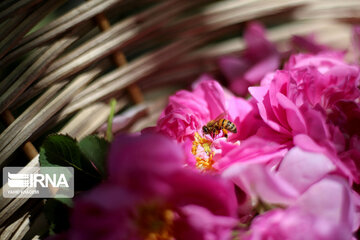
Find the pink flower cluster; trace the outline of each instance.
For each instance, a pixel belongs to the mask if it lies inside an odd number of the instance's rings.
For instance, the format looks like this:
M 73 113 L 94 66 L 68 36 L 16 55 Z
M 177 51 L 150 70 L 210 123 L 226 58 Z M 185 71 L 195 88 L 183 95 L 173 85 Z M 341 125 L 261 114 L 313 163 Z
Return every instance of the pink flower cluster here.
M 346 129 L 357 128 L 351 124 L 360 123 L 360 118 L 354 121 L 355 107 L 359 107 L 358 100 L 358 69 L 339 60 L 339 56 L 325 55 L 294 55 L 284 70 L 279 70 L 266 76 L 262 81 L 261 86 L 249 88 L 253 97 L 247 101 L 225 93 L 216 81 L 209 80 L 207 76 L 202 77 L 193 92 L 181 92 L 172 97 L 158 123 L 157 130 L 171 137 L 183 146 L 185 152 L 190 152 L 188 145 L 196 146 L 196 150 L 183 162 L 187 168 L 197 169 L 204 174 L 218 175 L 235 183 L 238 203 L 238 221 L 247 226 L 239 230 L 241 236 L 248 239 L 350 239 L 359 226 L 359 194 L 350 187 L 359 183 L 359 156 L 358 133 Z M 221 134 L 213 138 L 202 133 L 202 126 L 215 117 L 220 112 L 227 112 L 226 118 L 236 124 L 238 132 L 226 138 Z M 339 105 L 354 106 L 353 111 L 341 111 Z M 192 109 L 201 109 L 200 114 L 194 113 Z M 215 92 L 204 90 L 210 88 L 219 90 Z M 186 100 L 180 95 L 189 94 Z M 195 101 L 204 102 L 197 106 Z M 208 165 L 202 164 L 208 160 Z
M 243 239 L 350 239 L 359 227 L 360 207 L 359 197 L 360 169 L 360 104 L 360 69 L 358 65 L 351 65 L 344 61 L 344 52 L 335 51 L 314 42 L 312 38 L 295 37 L 293 41 L 312 52 L 292 55 L 282 70 L 276 70 L 280 55 L 272 44 L 267 43 L 260 25 L 252 24 L 246 36 L 258 34 L 258 41 L 248 41 L 249 47 L 241 58 L 223 58 L 220 64 L 231 81 L 230 88 L 237 93 L 245 93 L 234 86 L 246 87 L 258 82 L 260 86 L 252 86 L 247 89 L 252 96 L 246 100 L 228 93 L 214 80 L 210 76 L 204 75 L 194 84 L 192 91 L 180 91 L 170 98 L 169 103 L 159 120 L 156 130 L 174 139 L 183 146 L 186 152 L 192 152 L 185 165 L 206 174 L 216 174 L 235 183 L 238 199 L 238 221 L 246 226 L 238 231 Z M 221 113 L 226 113 L 225 118 L 235 124 L 238 131 L 226 138 L 221 134 L 214 137 L 203 133 L 201 128 Z M 251 54 L 257 44 L 263 55 Z M 263 76 L 255 78 L 253 72 Z M 247 53 L 252 55 L 254 59 L 247 57 Z M 244 65 L 243 60 L 247 59 L 248 63 Z
M 283 68 L 279 71 L 280 55 L 274 46 L 265 39 L 263 29 L 255 23 L 245 37 L 251 45 L 241 58 L 224 59 L 219 62 L 232 81 L 230 88 L 239 94 L 249 90 L 251 97 L 247 99 L 238 97 L 223 89 L 219 83 L 206 74 L 192 85 L 192 91 L 181 90 L 169 98 L 169 103 L 161 115 L 155 128 L 147 129 L 139 136 L 119 136 L 112 145 L 108 164 L 109 178 L 104 184 L 77 199 L 72 219 L 72 226 L 67 235 L 71 239 L 196 239 L 213 240 L 217 239 L 274 240 L 292 239 L 323 240 L 353 240 L 360 225 L 360 102 L 360 67 L 344 62 L 344 52 L 338 52 L 317 44 L 310 38 L 294 38 L 293 40 L 313 53 L 293 54 Z M 208 125 L 217 129 L 216 134 L 205 134 L 202 127 L 219 116 L 227 121 L 228 125 Z M 237 127 L 237 133 L 229 132 L 227 138 L 224 131 L 231 123 Z M 257 41 L 250 41 L 255 34 Z

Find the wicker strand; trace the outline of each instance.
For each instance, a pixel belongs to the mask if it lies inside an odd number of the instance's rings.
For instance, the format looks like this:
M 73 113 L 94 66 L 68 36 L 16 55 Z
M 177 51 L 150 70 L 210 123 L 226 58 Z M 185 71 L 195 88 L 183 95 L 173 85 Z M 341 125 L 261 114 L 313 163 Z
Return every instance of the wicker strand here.
M 138 87 L 135 83 L 128 86 L 127 89 L 134 103 L 138 104 L 144 101 L 144 98 L 142 93 L 139 87 Z M 103 13 L 96 15 L 95 18 L 98 24 L 102 31 L 106 31 L 110 29 L 110 24 L 108 20 Z M 116 50 L 113 54 L 112 56 L 114 61 L 119 68 L 126 64 L 127 64 L 126 58 L 124 54 L 118 50 Z
M 122 109 L 129 105 L 129 100 L 124 90 L 136 83 L 145 99 L 144 103 L 129 107 L 123 114 L 123 125 L 120 124 L 120 131 L 138 131 L 155 123 L 167 100 L 168 95 L 195 79 L 203 72 L 217 73 L 219 69 L 216 61 L 219 57 L 231 54 L 237 55 L 246 47 L 242 38 L 232 38 L 243 26 L 245 22 L 259 19 L 270 26 L 286 21 L 278 27 L 271 27 L 267 33 L 269 39 L 278 44 L 281 52 L 290 50 L 289 39 L 293 34 L 303 35 L 314 32 L 320 43 L 341 48 L 349 47 L 350 25 L 335 23 L 329 20 L 335 19 L 359 21 L 360 4 L 358 0 L 337 1 L 319 0 L 315 1 L 307 0 L 285 1 L 281 0 L 207 1 L 198 8 L 194 7 L 200 1 L 166 0 L 141 0 L 136 1 L 120 0 L 92 0 L 77 7 L 43 27 L 33 32 L 23 32 L 38 22 L 40 18 L 33 13 L 45 13 L 38 10 L 48 1 L 32 0 L 5 0 L 0 3 L 0 18 L 4 19 L 1 24 L 0 49 L 4 55 L 0 62 L 5 71 L 13 69 L 12 62 L 22 60 L 11 73 L 3 78 L 0 85 L 0 102 L 6 105 L 1 110 L 20 110 L 19 105 L 29 100 L 38 93 L 44 92 L 0 134 L 0 155 L 4 154 L 8 156 L 19 148 L 30 137 L 35 140 L 47 129 L 52 128 L 52 124 L 76 114 L 71 120 L 66 120 L 65 126 L 60 132 L 67 133 L 76 138 L 81 138 L 95 131 L 107 117 L 109 110 L 106 102 L 114 95 L 119 99 L 117 109 Z M 0 239 L 21 239 L 33 226 L 35 216 L 30 215 L 32 205 L 28 205 L 27 199 L 5 199 L 0 193 Z M 33 66 L 39 56 L 71 30 L 77 27 L 88 30 L 84 35 L 76 31 L 69 34 L 73 37 L 80 35 L 67 50 L 57 56 L 51 61 L 47 58 L 38 62 L 38 69 Z M 100 18 L 105 10 L 109 19 L 116 11 L 116 19 L 123 14 L 128 6 L 122 3 L 130 3 L 142 7 L 136 13 L 116 22 L 111 26 L 105 21 L 99 24 L 108 24 L 108 30 L 92 36 L 96 30 L 88 21 L 93 18 Z M 98 69 L 111 54 L 119 68 L 105 75 L 105 68 Z M 71 87 L 83 87 L 76 91 L 70 87 L 81 74 L 87 74 L 90 79 Z M 127 64 L 124 55 L 115 53 L 118 49 L 135 58 Z M 38 155 L 25 166 L 39 165 Z M 149 115 L 144 118 L 139 118 L 144 108 L 148 109 Z M 20 86 L 21 96 L 15 90 L 14 85 Z M 20 59 L 31 51 L 34 51 L 25 59 Z M 91 73 L 95 68 L 98 73 L 90 77 Z M 118 2 L 121 7 L 117 9 L 113 8 Z M 140 5 L 145 2 L 149 4 L 144 8 Z M 12 18 L 20 12 L 25 14 Z M 46 66 L 40 62 L 47 60 Z M 30 22 L 29 18 L 38 21 Z M 216 34 L 222 38 L 214 38 Z M 8 105 L 8 100 L 14 103 Z M 126 125 L 133 122 L 133 126 Z
M 20 131 L 16 131 L 16 136 L 9 126 L 0 136 L 0 165 L 3 165 L 8 157 L 27 139 L 38 129 L 43 125 L 56 113 L 67 103 L 68 103 L 73 96 L 77 94 L 81 88 L 87 84 L 96 75 L 98 70 L 94 67 L 90 72 L 79 76 L 73 81 L 57 96 L 30 120 L 26 123 Z
M 16 45 L 27 32 L 32 28 L 49 13 L 64 2 L 64 0 L 59 1 L 55 0 L 49 0 L 35 11 L 23 21 L 0 42 L 0 58 L 2 57 L 16 46 Z M 28 49 L 31 50 L 33 49 Z
M 0 4 L 0 20 L 10 16 L 14 16 L 14 13 L 17 13 L 23 9 L 26 9 L 40 2 L 40 0 L 3 0 Z
M 29 200 L 25 198 L 4 198 L 2 193 L 3 189 L 3 186 L 0 190 L 1 194 L 0 195 L 0 226 L 3 226 L 6 221 L 22 206 Z M 26 167 L 36 168 L 39 167 L 39 155 L 37 155 L 37 156 L 27 163 Z M 18 173 L 28 173 L 28 172 L 22 170 Z
M 22 55 L 38 46 L 42 45 L 60 35 L 65 33 L 85 21 L 106 10 L 125 0 L 94 0 L 84 4 L 70 12 L 64 16 L 48 26 L 24 38 L 19 44 L 21 44 L 17 49 L 12 52 L 7 56 L 0 62 L 0 64 L 13 62 L 17 58 Z M 97 5 L 93 6 L 95 2 Z
M 27 157 L 31 160 L 32 159 L 38 155 L 38 152 L 34 146 L 30 141 L 26 141 L 23 145 L 22 148 Z M 9 125 L 15 121 L 15 119 L 11 112 L 9 110 L 5 110 L 1 115 L 3 119 L 6 123 L 8 125 Z
M 56 67 L 50 66 L 48 71 L 44 73 L 48 73 L 30 89 L 25 94 L 27 101 L 36 95 L 41 91 L 55 82 L 64 80 L 71 75 L 80 71 L 94 62 L 110 55 L 118 49 L 122 49 L 128 46 L 158 29 L 163 25 L 167 18 L 175 17 L 182 10 L 194 5 L 189 2 L 185 2 L 177 0 L 171 0 L 155 8 L 160 16 L 150 18 L 150 13 L 154 13 L 153 9 L 120 22 L 109 30 L 100 34 L 93 39 L 63 57 L 65 61 L 61 59 L 58 61 L 65 63 L 59 66 L 55 61 Z M 165 11 L 164 7 L 168 7 L 170 2 L 176 4 L 178 7 L 161 14 L 160 10 Z M 143 23 L 144 19 L 149 19 L 149 21 Z M 49 72 L 50 69 L 54 71 Z
M 0 112 L 1 112 L 8 108 L 26 89 L 29 86 L 38 78 L 55 59 L 58 56 L 69 46 L 79 38 L 75 35 L 66 35 L 65 37 L 60 39 L 50 46 L 27 70 L 18 78 L 17 78 L 16 82 L 12 84 L 10 88 L 7 89 L 0 97 Z

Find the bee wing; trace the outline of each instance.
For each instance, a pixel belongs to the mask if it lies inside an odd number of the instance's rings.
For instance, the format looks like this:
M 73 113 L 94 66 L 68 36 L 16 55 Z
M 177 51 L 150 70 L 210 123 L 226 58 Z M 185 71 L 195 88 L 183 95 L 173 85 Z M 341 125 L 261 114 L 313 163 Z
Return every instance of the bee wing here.
M 224 112 L 220 114 L 213 120 L 216 121 L 217 121 L 223 118 L 227 115 L 227 112 Z
M 215 125 L 216 121 L 214 120 L 209 121 L 206 125 L 208 127 L 213 127 Z

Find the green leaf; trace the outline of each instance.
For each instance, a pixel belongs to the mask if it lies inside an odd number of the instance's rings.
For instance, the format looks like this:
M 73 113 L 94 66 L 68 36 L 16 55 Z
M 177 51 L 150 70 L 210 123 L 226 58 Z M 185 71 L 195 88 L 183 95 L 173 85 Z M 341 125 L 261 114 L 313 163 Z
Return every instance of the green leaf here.
M 71 166 L 77 169 L 81 169 L 82 165 L 81 160 L 81 153 L 77 145 L 75 140 L 68 136 L 64 135 L 49 135 L 45 140 L 42 145 L 40 149 L 40 157 L 39 159 L 41 166 L 45 167 L 58 166 Z
M 81 140 L 78 144 L 79 148 L 81 152 L 87 159 L 93 163 L 101 175 L 104 177 L 106 176 L 106 160 L 109 143 L 104 139 L 94 135 L 90 135 Z
M 101 176 L 90 161 L 84 157 L 77 143 L 74 139 L 69 136 L 65 135 L 49 135 L 45 140 L 42 145 L 40 149 L 40 158 L 39 156 L 40 165 L 44 167 L 59 166 L 69 166 L 74 168 L 75 181 L 75 191 L 80 190 L 86 190 L 91 188 L 97 184 L 101 181 Z
M 116 100 L 117 99 L 111 99 L 110 104 L 110 113 L 109 115 L 107 128 L 106 135 L 107 140 L 110 142 L 113 140 L 112 127 L 113 118 L 115 114 Z
M 91 175 L 97 176 L 96 171 L 92 165 L 87 159 L 83 158 L 79 147 L 74 139 L 67 135 L 49 135 L 45 140 L 42 145 L 40 149 L 40 162 L 41 166 L 71 166 L 78 170 L 83 171 Z
M 49 223 L 49 231 L 50 235 L 54 235 L 54 234 L 63 232 L 69 229 L 70 225 L 69 226 L 70 209 L 67 204 L 65 204 L 57 199 L 48 199 L 45 204 L 44 208 L 44 212 L 45 216 Z
M 69 207 L 70 208 L 74 207 L 73 206 L 73 199 L 71 198 L 61 198 L 61 195 L 55 198 L 55 199 L 65 205 Z

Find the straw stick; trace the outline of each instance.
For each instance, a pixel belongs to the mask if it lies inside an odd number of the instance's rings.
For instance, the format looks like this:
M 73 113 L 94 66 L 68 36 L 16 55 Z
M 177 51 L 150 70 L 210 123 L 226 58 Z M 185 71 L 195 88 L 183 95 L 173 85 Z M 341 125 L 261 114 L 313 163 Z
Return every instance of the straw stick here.
M 18 45 L 22 45 L 19 47 L 5 58 L 4 61 L 11 62 L 17 58 L 30 50 L 43 44 L 68 31 L 83 22 L 90 19 L 96 15 L 125 0 L 94 0 L 89 2 L 88 2 L 71 11 L 67 14 L 45 27 L 24 38 Z
M 59 133 L 67 134 L 75 138 L 80 139 L 94 132 L 107 120 L 110 110 L 109 104 L 105 103 L 97 102 L 81 110 L 65 127 L 61 129 Z M 118 111 L 124 107 L 128 103 L 127 99 L 121 98 L 123 99 L 118 100 L 116 106 L 115 111 Z M 59 114 L 59 119 L 62 119 L 63 115 Z
M 50 1 L 46 1 L 46 3 L 42 5 L 23 21 L 12 31 L 0 42 L 0 58 L 1 58 L 14 47 L 27 32 L 33 27 L 44 17 L 50 12 L 57 7 L 62 4 L 64 0 L 59 1 L 55 0 L 48 0 Z M 32 49 L 27 49 L 30 50 Z
M 29 141 L 27 141 L 23 144 L 22 148 L 24 152 L 30 160 L 34 158 L 38 153 L 36 149 L 33 144 Z M 4 120 L 7 124 L 8 125 L 12 124 L 15 120 L 14 116 L 13 116 L 9 110 L 5 110 L 1 115 Z
M 45 70 L 54 59 L 58 56 L 70 45 L 78 38 L 76 35 L 69 35 L 59 40 L 55 43 L 49 48 L 18 78 L 15 83 L 12 84 L 11 87 L 6 90 L 0 97 L 0 112 L 4 111 L 7 108 L 14 102 L 16 98 L 22 94 L 30 84 L 34 82 Z
M 2 226 L 6 220 L 14 214 L 16 210 L 20 208 L 24 203 L 28 201 L 28 199 L 24 198 L 4 198 L 2 193 L 3 189 L 3 186 L 0 190 L 1 194 L 0 195 L 0 226 Z M 30 161 L 26 166 L 27 167 L 39 167 L 39 155 L 38 155 Z M 22 170 L 18 173 L 22 173 L 23 169 Z
M 29 98 L 33 97 L 41 90 L 55 82 L 63 80 L 71 75 L 76 73 L 88 66 L 94 62 L 111 54 L 118 49 L 122 49 L 141 38 L 156 30 L 156 28 L 165 22 L 168 17 L 174 17 L 180 9 L 191 6 L 189 2 L 181 3 L 178 10 L 178 8 L 171 9 L 163 14 L 152 18 L 152 22 L 144 23 L 135 28 L 129 28 L 127 20 L 105 32 L 92 40 L 97 44 L 90 43 L 86 44 L 91 46 L 95 45 L 95 47 L 90 48 L 85 53 L 83 47 L 75 49 L 73 54 L 76 58 L 71 58 L 62 66 L 57 68 L 39 81 L 32 89 L 32 93 L 27 96 Z M 122 30 L 124 23 L 126 31 L 121 34 L 115 34 L 119 29 Z M 135 18 L 133 19 L 139 22 L 139 19 Z M 173 0 L 176 2 L 180 0 Z
M 2 20 L 4 18 L 11 16 L 11 17 L 14 16 L 14 13 L 17 13 L 22 10 L 27 9 L 36 4 L 40 2 L 40 0 L 3 0 L 0 4 L 0 20 Z M 21 14 L 16 14 L 19 15 Z
M 127 89 L 132 99 L 135 103 L 139 103 L 143 102 L 143 96 L 141 92 L 139 87 L 135 84 L 132 84 L 127 87 Z M 110 28 L 110 24 L 104 14 L 99 14 L 95 17 L 98 24 L 103 31 L 108 31 Z M 114 61 L 118 67 L 120 67 L 126 64 L 127 62 L 124 54 L 118 50 L 114 52 L 112 56 Z
M 45 53 L 45 51 L 49 49 L 49 46 L 45 46 L 38 49 L 33 52 L 23 61 L 7 76 L 2 80 L 0 87 L 0 94 L 2 94 L 11 87 L 11 86 L 30 66 L 34 64 L 39 57 Z
M 85 73 L 76 78 L 73 82 L 69 84 L 66 88 L 39 112 L 24 125 L 22 129 L 15 134 L 12 130 L 11 126 L 6 129 L 0 136 L 0 165 L 3 165 L 6 159 L 25 141 L 41 126 L 63 107 L 78 91 L 90 81 L 98 73 L 98 69 L 94 68 L 89 73 Z

